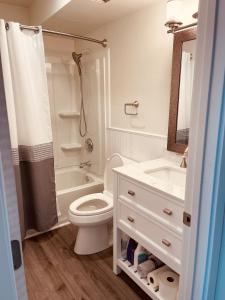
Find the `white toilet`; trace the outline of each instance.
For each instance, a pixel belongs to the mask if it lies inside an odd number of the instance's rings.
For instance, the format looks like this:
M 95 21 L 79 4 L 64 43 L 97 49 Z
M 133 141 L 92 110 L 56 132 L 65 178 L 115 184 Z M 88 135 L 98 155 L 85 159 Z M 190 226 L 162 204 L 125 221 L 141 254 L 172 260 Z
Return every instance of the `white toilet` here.
M 69 218 L 72 224 L 79 227 L 75 244 L 74 252 L 80 255 L 86 255 L 96 253 L 102 251 L 110 246 L 110 224 L 112 223 L 113 213 L 113 173 L 112 169 L 132 162 L 131 160 L 127 159 L 116 153 L 115 152 L 106 162 L 104 177 L 104 189 L 103 193 L 92 194 L 79 198 L 72 203 L 69 208 Z

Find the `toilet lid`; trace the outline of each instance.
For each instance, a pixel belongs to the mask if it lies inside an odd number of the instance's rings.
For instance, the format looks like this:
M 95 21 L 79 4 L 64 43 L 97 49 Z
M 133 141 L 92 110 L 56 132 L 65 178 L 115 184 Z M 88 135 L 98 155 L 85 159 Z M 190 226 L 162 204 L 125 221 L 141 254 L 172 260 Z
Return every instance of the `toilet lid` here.
M 97 194 L 92 194 L 82 197 L 77 200 L 76 200 L 70 205 L 69 209 L 72 214 L 82 216 L 91 216 L 101 214 L 109 211 L 113 209 L 113 202 L 111 198 L 101 193 L 95 193 Z

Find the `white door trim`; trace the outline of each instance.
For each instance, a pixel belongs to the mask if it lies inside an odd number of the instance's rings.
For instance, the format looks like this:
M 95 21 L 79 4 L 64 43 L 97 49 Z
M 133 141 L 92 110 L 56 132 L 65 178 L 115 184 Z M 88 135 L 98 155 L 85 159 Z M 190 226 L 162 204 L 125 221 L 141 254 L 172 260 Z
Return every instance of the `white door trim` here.
M 225 0 L 216 0 L 216 18 L 213 55 L 211 67 L 211 78 L 209 96 L 209 102 L 207 118 L 207 124 L 205 141 L 204 170 L 202 176 L 201 199 L 198 224 L 198 235 L 196 249 L 196 260 L 192 295 L 194 299 L 213 299 L 215 291 L 215 283 L 217 275 L 218 260 L 221 243 L 221 239 L 224 213 L 224 177 L 223 179 L 224 168 L 223 160 L 224 154 L 224 136 L 225 132 L 224 117 L 224 86 L 225 64 L 225 40 L 224 35 L 225 21 L 224 16 L 225 4 Z
M 200 0 L 199 11 L 198 29 L 197 48 L 194 84 L 193 89 L 191 130 L 190 134 L 189 149 L 189 153 L 186 192 L 185 211 L 192 215 L 192 223 L 190 228 L 185 226 L 184 227 L 183 253 L 182 262 L 182 269 L 180 287 L 180 299 L 188 300 L 192 298 L 193 276 L 195 268 L 195 253 L 198 231 L 198 227 L 199 209 L 201 193 L 201 188 L 203 169 L 205 137 L 207 122 L 207 117 L 210 87 L 211 77 L 211 70 L 213 55 L 214 34 L 215 24 L 216 0 Z

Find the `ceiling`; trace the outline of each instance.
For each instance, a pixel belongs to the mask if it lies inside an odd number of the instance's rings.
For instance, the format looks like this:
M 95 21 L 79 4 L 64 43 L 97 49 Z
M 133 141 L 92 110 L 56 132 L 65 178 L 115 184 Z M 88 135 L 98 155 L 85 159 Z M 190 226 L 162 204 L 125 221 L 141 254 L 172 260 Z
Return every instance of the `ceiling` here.
M 1 3 L 10 4 L 11 4 L 24 7 L 29 7 L 33 1 L 34 0 L 0 0 Z
M 78 34 L 83 34 L 94 30 L 109 22 L 122 17 L 138 10 L 154 1 L 160 1 L 158 0 L 112 0 L 107 3 L 105 3 L 100 0 L 73 0 L 68 4 L 61 10 L 43 24 L 45 28 Z

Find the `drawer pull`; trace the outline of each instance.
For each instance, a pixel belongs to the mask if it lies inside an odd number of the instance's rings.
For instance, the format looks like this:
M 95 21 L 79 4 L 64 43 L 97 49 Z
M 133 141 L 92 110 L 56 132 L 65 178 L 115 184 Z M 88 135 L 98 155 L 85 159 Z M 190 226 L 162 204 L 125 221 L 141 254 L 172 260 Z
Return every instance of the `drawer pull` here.
M 130 190 L 128 190 L 128 194 L 132 196 L 135 196 L 135 192 Z
M 133 218 L 130 216 L 127 218 L 129 222 L 134 223 L 135 222 L 134 218 Z
M 162 245 L 163 244 L 168 247 L 172 246 L 171 245 L 171 242 L 167 241 L 169 240 L 163 239 L 162 241 Z
M 164 208 L 163 211 L 164 213 L 170 216 L 172 215 L 172 211 L 170 209 L 166 208 Z

